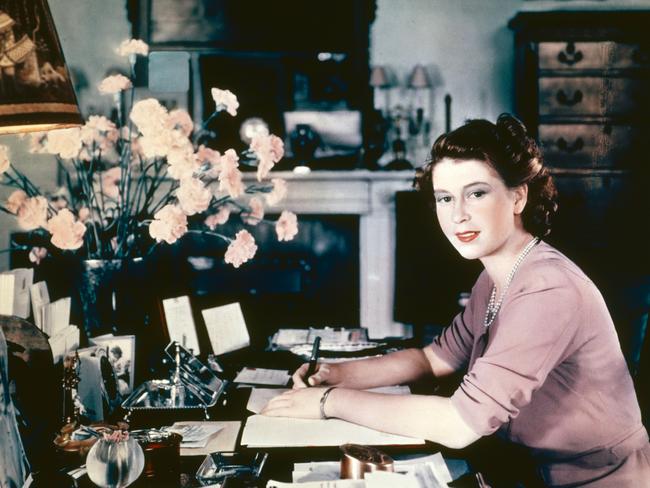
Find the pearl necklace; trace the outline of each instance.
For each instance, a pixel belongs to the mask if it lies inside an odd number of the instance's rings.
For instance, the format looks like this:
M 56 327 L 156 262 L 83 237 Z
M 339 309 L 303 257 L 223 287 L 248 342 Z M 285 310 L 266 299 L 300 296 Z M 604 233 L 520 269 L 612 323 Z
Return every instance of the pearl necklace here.
M 506 279 L 505 285 L 497 302 L 496 299 L 496 286 L 493 285 L 484 320 L 484 326 L 489 327 L 495 319 L 498 312 L 499 311 L 511 282 L 517 270 L 527 255 L 539 241 L 539 238 L 535 237 L 526 245 L 517 258 Z

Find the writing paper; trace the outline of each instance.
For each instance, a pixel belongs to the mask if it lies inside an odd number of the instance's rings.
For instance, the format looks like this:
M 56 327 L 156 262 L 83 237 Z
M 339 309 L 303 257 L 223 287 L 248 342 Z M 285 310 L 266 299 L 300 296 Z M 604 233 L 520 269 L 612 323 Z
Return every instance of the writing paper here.
M 235 383 L 256 384 L 267 385 L 286 386 L 288 383 L 291 376 L 287 370 L 281 370 L 261 368 L 255 368 L 245 367 L 239 372 L 234 381 Z
M 241 421 L 184 421 L 182 422 L 176 422 L 173 426 L 198 425 L 210 425 L 218 428 L 217 432 L 211 435 L 205 447 L 185 447 L 181 445 L 180 456 L 189 456 L 206 455 L 216 452 L 231 452 L 235 450 L 236 446 L 236 442 L 241 426 Z
M 219 355 L 246 347 L 250 345 L 250 338 L 239 302 L 203 310 L 202 313 L 214 355 Z
M 200 350 L 196 330 L 189 298 L 187 295 L 163 300 L 162 301 L 168 332 L 171 340 L 177 342 L 187 349 L 191 349 L 194 355 L 200 354 Z
M 253 415 L 247 419 L 242 438 L 241 444 L 251 447 L 295 447 L 318 446 L 339 446 L 346 443 L 352 443 L 370 445 L 419 445 L 424 444 L 424 440 L 390 434 L 378 431 L 338 419 L 318 420 L 277 417 L 270 417 L 259 415 Z

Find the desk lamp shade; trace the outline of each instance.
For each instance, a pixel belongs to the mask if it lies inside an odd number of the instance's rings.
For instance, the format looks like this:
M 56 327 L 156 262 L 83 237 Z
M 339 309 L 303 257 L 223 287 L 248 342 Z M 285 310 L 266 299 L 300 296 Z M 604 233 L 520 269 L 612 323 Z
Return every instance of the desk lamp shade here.
M 82 119 L 50 11 L 46 0 L 0 0 L 0 134 L 47 130 L 82 125 Z
M 431 82 L 428 74 L 424 66 L 418 63 L 414 68 L 410 75 L 408 80 L 408 84 L 409 88 L 418 89 L 431 87 Z

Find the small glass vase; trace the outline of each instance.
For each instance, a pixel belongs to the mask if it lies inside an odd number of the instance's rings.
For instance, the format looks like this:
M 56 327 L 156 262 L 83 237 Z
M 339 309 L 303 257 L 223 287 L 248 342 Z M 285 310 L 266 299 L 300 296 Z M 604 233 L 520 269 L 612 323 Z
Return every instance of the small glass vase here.
M 145 460 L 143 451 L 136 439 L 130 437 L 124 440 L 99 439 L 89 451 L 86 460 L 86 465 L 88 476 L 93 483 L 100 487 L 107 488 L 120 488 L 128 486 L 140 476 L 144 467 Z

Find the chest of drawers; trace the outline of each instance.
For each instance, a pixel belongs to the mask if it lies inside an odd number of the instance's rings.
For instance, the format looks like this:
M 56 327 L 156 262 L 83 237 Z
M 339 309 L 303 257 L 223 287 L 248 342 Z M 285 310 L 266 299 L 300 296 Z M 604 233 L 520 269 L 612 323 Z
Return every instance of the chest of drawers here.
M 559 210 L 548 240 L 582 267 L 603 292 L 617 328 L 622 347 L 632 370 L 636 370 L 650 308 L 650 244 L 645 236 L 650 222 L 650 54 L 650 11 L 591 11 L 519 12 L 508 24 L 515 34 L 515 111 L 541 144 L 546 164 L 551 168 L 559 194 Z
M 614 273 L 648 273 L 648 243 L 638 235 L 650 222 L 646 185 L 650 183 L 650 21 L 650 11 L 611 12 L 564 11 L 560 12 L 520 12 L 509 23 L 515 34 L 515 67 L 516 111 L 541 144 L 546 162 L 552 169 L 558 189 L 560 207 L 550 241 L 573 258 L 592 276 L 606 280 Z

